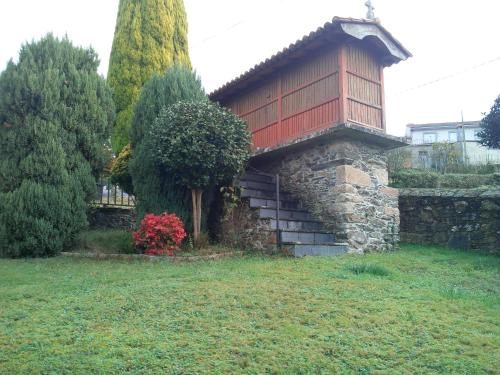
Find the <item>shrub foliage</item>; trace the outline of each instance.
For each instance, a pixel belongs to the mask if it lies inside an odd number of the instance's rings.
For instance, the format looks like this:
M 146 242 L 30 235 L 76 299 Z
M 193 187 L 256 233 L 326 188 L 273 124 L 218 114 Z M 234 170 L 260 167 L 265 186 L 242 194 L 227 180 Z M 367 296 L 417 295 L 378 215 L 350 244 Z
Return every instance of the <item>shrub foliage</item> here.
M 461 188 L 465 189 L 470 188 L 474 188 L 484 186 L 491 186 L 500 185 L 500 174 L 496 173 L 492 174 L 454 174 L 450 173 L 446 174 L 439 174 L 430 170 L 412 169 L 407 169 L 405 170 L 401 170 L 391 175 L 391 185 L 400 188 Z
M 186 235 L 182 221 L 174 214 L 163 213 L 162 215 L 147 214 L 141 222 L 139 230 L 133 232 L 134 241 L 134 245 L 148 255 L 164 255 L 173 256 L 175 252 L 179 247 Z
M 117 114 L 112 141 L 114 153 L 119 154 L 123 147 L 130 142 L 129 135 L 134 105 L 139 97 L 142 86 L 149 80 L 153 73 L 160 73 L 175 63 L 191 68 L 188 51 L 187 23 L 183 0 L 160 1 L 152 0 L 120 0 L 108 73 L 108 81 L 114 92 Z
M 250 136 L 247 130 L 246 123 L 232 113 L 215 104 L 205 101 L 197 102 L 180 102 L 162 110 L 151 128 L 152 144 L 152 151 L 157 162 L 170 174 L 176 177 L 178 183 L 190 189 L 192 194 L 193 218 L 193 226 L 194 240 L 198 240 L 201 223 L 201 198 L 204 191 L 242 172 L 250 154 Z
M 26 44 L 21 48 L 18 63 L 9 62 L 6 69 L 0 76 L 0 253 L 5 256 L 44 256 L 56 254 L 71 243 L 78 231 L 86 225 L 86 205 L 97 191 L 95 178 L 103 168 L 106 161 L 106 144 L 115 114 L 110 91 L 97 72 L 98 58 L 93 50 L 75 48 L 68 39 L 59 40 L 49 35 L 39 41 Z
M 493 148 L 500 148 L 500 94 L 496 99 L 489 113 L 482 119 L 481 124 L 482 129 L 479 134 L 480 142 L 483 145 Z

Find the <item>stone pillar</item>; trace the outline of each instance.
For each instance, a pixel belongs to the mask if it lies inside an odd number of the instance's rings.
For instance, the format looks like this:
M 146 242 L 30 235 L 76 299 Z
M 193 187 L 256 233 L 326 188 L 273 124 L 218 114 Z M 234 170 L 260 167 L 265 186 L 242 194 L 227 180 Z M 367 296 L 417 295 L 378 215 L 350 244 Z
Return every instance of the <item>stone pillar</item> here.
M 336 166 L 336 179 L 335 184 L 332 188 L 332 192 L 336 195 L 335 202 L 331 207 L 331 213 L 335 220 L 335 227 L 337 238 L 341 239 L 350 244 L 350 251 L 360 253 L 367 251 L 394 250 L 397 246 L 399 230 L 398 190 L 388 187 L 388 179 L 387 170 L 378 166 L 370 168 L 366 163 L 364 170 L 351 165 L 344 165 Z

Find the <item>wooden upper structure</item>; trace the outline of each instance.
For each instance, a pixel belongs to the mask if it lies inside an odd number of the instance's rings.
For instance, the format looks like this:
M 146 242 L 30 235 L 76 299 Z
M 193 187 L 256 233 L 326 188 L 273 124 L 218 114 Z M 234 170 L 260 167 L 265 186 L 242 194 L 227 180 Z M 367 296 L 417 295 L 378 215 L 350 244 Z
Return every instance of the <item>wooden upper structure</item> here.
M 247 122 L 252 135 L 254 149 L 270 148 L 296 140 L 322 130 L 344 123 L 353 123 L 385 132 L 383 68 L 408 58 L 412 55 L 376 21 L 340 18 L 336 17 L 331 21 L 210 94 L 210 99 L 218 102 L 231 110 Z

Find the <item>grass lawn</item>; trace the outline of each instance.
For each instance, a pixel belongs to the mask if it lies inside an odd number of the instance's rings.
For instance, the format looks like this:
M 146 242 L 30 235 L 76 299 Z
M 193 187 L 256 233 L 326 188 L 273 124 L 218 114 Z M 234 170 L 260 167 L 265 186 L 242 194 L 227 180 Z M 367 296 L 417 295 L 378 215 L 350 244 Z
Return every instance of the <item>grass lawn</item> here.
M 0 260 L 0 373 L 145 373 L 190 374 L 200 373 L 367 374 L 437 373 L 452 374 L 495 374 L 500 370 L 500 258 L 496 257 L 408 245 L 397 253 L 298 259 L 251 256 L 188 264 L 105 261 L 64 258 L 25 260 Z

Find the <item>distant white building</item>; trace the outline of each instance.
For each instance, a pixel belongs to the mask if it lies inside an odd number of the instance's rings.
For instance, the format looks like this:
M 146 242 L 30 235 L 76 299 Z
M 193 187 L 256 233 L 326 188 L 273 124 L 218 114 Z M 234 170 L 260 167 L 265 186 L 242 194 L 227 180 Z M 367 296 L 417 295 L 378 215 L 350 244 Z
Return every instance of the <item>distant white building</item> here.
M 479 121 L 472 121 L 468 122 L 456 122 L 438 123 L 416 124 L 408 124 L 406 128 L 406 136 L 409 142 L 412 146 L 412 161 L 427 164 L 432 150 L 432 144 L 439 142 L 444 142 L 454 144 L 462 159 L 466 163 L 471 165 L 488 164 L 500 164 L 500 149 L 490 149 L 480 144 L 478 134 L 481 130 Z

